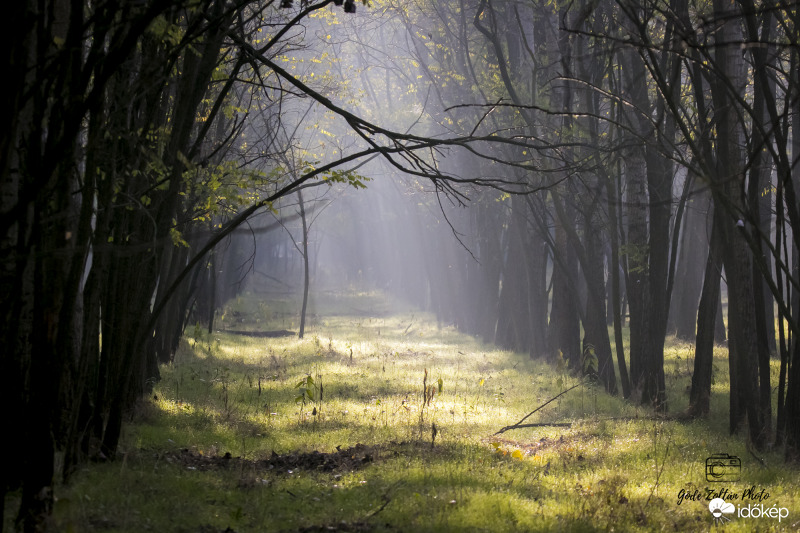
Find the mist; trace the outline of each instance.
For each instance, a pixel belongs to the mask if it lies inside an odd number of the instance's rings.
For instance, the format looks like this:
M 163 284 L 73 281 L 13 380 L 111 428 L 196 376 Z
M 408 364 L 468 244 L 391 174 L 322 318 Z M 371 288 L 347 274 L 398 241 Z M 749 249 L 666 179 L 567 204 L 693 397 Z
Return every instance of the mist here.
M 800 458 L 800 367 L 797 363 L 798 298 L 800 111 L 797 6 L 764 2 L 372 1 L 137 1 L 120 6 L 104 0 L 10 7 L 9 88 L 0 153 L 2 257 L 4 399 L 20 436 L 13 453 L 24 458 L 3 479 L 3 491 L 19 491 L 18 527 L 42 531 L 53 507 L 54 477 L 67 480 L 85 464 L 116 459 L 127 425 L 144 401 L 161 410 L 158 389 L 181 357 L 214 358 L 214 335 L 295 339 L 300 354 L 332 316 L 379 316 L 407 332 L 415 320 L 435 325 L 436 336 L 463 335 L 482 348 L 449 350 L 482 374 L 477 353 L 502 349 L 537 371 L 563 385 L 568 377 L 645 416 L 727 421 L 727 431 L 758 454 L 778 451 L 788 463 Z M 433 449 L 438 427 L 424 416 L 432 399 L 425 365 L 420 420 L 431 423 Z M 317 401 L 311 372 L 306 374 L 299 405 Z M 288 368 L 270 351 L 275 380 Z M 338 358 L 331 332 L 328 354 Z

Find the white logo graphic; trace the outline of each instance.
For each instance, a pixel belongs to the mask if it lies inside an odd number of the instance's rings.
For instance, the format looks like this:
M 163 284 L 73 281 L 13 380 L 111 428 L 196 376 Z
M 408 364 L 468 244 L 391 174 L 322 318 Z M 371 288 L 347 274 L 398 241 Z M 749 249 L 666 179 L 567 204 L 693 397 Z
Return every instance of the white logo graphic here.
M 709 504 L 709 510 L 714 517 L 715 523 L 716 524 L 722 523 L 730 521 L 730 518 L 723 515 L 734 513 L 736 509 L 734 504 L 726 502 L 721 498 L 714 498 Z

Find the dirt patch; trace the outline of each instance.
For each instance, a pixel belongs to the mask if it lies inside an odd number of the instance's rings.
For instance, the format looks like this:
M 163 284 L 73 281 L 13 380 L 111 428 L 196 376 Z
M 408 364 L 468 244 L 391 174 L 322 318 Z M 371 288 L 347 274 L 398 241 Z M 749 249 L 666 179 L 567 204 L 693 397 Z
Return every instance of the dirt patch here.
M 381 526 L 374 524 L 359 521 L 351 522 L 342 521 L 336 524 L 324 525 L 316 525 L 308 526 L 295 530 L 285 530 L 286 532 L 293 531 L 300 533 L 333 532 L 346 532 L 350 533 L 371 532 L 378 530 L 391 530 L 392 528 L 388 523 Z
M 274 452 L 270 458 L 258 460 L 250 460 L 234 457 L 229 453 L 222 455 L 208 456 L 185 448 L 176 452 L 168 452 L 162 457 L 166 462 L 183 466 L 188 469 L 205 471 L 218 469 L 245 468 L 259 472 L 291 473 L 296 470 L 328 472 L 356 470 L 374 461 L 377 454 L 376 447 L 357 444 L 355 446 L 329 453 L 315 451 L 304 453 L 293 453 L 281 455 Z
M 211 525 L 202 525 L 197 529 L 197 533 L 237 533 L 233 528 L 228 527 L 224 529 L 217 528 Z
M 266 469 L 287 470 L 299 469 L 306 470 L 313 470 L 327 472 L 343 470 L 355 470 L 375 460 L 375 448 L 357 443 L 355 446 L 330 453 L 315 451 L 307 453 L 294 453 L 283 455 L 273 454 L 270 459 L 258 463 Z

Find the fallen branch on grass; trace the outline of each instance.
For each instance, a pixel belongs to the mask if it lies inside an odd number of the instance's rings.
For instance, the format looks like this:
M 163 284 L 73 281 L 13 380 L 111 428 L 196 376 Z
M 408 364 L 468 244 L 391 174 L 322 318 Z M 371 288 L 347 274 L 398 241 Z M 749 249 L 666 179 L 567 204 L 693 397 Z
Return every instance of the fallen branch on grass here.
M 523 427 L 532 427 L 531 425 L 527 425 L 523 426 L 522 423 L 528 418 L 549 404 L 563 395 L 578 387 L 584 383 L 579 383 L 563 391 L 543 404 L 538 407 L 520 420 L 520 421 L 515 424 L 508 426 L 504 427 L 494 434 L 495 435 L 501 434 L 509 430 L 518 428 Z M 545 424 L 548 425 L 558 425 L 556 424 Z
M 540 423 L 520 424 L 516 424 L 512 426 L 508 426 L 494 434 L 496 435 L 511 429 L 523 428 L 538 427 L 571 427 L 573 423 L 569 422 L 564 422 L 562 423 Z
M 383 503 L 378 509 L 374 510 L 365 516 L 364 519 L 366 521 L 383 511 L 392 500 L 390 494 L 402 483 L 398 481 L 388 488 L 382 496 Z

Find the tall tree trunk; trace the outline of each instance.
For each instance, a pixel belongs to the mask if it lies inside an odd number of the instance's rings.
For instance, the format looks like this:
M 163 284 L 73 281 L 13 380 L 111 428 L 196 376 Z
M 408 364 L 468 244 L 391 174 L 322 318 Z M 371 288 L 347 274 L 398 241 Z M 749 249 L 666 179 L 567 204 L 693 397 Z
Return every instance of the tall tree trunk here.
M 711 83 L 717 122 L 717 174 L 713 188 L 715 208 L 725 210 L 720 227 L 723 244 L 723 259 L 728 283 L 729 357 L 731 381 L 730 429 L 733 433 L 746 418 L 748 426 L 749 437 L 757 449 L 763 449 L 766 442 L 768 424 L 763 416 L 764 410 L 759 392 L 758 339 L 754 309 L 753 266 L 750 249 L 743 233 L 750 231 L 741 220 L 745 207 L 742 203 L 744 180 L 744 165 L 741 154 L 745 152 L 743 127 L 732 107 L 736 98 L 743 96 L 745 83 L 743 59 L 740 51 L 730 46 L 716 47 L 715 59 L 720 76 L 728 82 L 724 85 L 720 82 Z M 741 42 L 742 35 L 736 19 L 730 17 L 730 4 L 722 0 L 714 0 L 714 12 L 721 25 L 715 38 L 724 43 Z
M 209 254 L 209 299 L 207 311 L 207 322 L 208 326 L 207 331 L 209 335 L 213 333 L 213 327 L 217 304 L 216 298 L 217 290 L 217 260 L 215 251 L 213 249 Z M 307 244 L 304 251 L 305 255 L 306 281 L 308 276 L 307 271 L 308 267 L 307 248 Z M 303 216 L 303 221 L 305 224 L 305 220 Z
M 538 228 L 533 228 L 528 231 L 529 243 L 525 247 L 526 260 L 527 264 L 529 294 L 528 299 L 528 311 L 530 318 L 529 354 L 531 358 L 545 357 L 547 351 L 547 336 L 546 332 L 548 303 L 547 296 L 547 279 L 546 275 L 548 254 L 547 253 L 547 246 Z M 528 216 L 535 216 L 531 212 Z
M 664 195 L 671 197 L 671 179 L 669 167 L 664 171 L 658 147 L 648 143 L 655 134 L 653 127 L 645 117 L 652 113 L 646 85 L 640 82 L 646 75 L 644 63 L 635 51 L 626 49 L 622 54 L 621 61 L 624 67 L 622 84 L 624 93 L 635 108 L 623 112 L 623 118 L 630 127 L 628 138 L 629 149 L 625 152 L 625 175 L 627 183 L 628 238 L 627 245 L 628 282 L 627 289 L 631 314 L 630 330 L 631 384 L 633 390 L 641 394 L 641 402 L 651 404 L 656 410 L 666 410 L 666 396 L 663 366 L 663 342 L 666 329 L 666 277 L 668 261 L 668 237 L 671 202 L 665 199 Z M 623 23 L 629 27 L 638 22 L 639 13 L 634 9 Z
M 554 217 L 554 239 L 552 285 L 552 304 L 548 329 L 548 348 L 554 355 L 560 352 L 568 363 L 570 368 L 577 372 L 580 368 L 581 348 L 579 303 L 576 284 L 578 283 L 578 262 L 575 249 L 569 243 L 566 231 L 561 221 L 561 217 Z M 567 211 L 571 211 L 570 207 L 566 206 Z
M 303 339 L 305 329 L 309 287 L 310 279 L 308 249 L 308 228 L 304 203 L 302 195 L 302 191 L 297 191 L 300 216 L 302 224 L 302 250 L 304 274 L 303 297 L 301 311 L 299 333 L 299 338 Z
M 585 343 L 594 345 L 597 357 L 599 377 L 608 393 L 613 394 L 617 392 L 616 378 L 607 325 L 605 319 L 605 286 L 603 275 L 602 255 L 598 245 L 599 236 L 594 228 L 595 221 L 589 218 L 583 227 L 586 238 L 586 246 L 587 264 L 583 267 L 587 285 L 586 311 L 584 319 Z
M 611 253 L 609 267 L 611 282 L 610 296 L 611 302 L 615 344 L 617 362 L 624 398 L 629 398 L 631 394 L 631 387 L 624 352 L 621 299 L 620 274 L 621 269 L 619 247 L 619 220 L 616 206 L 620 201 L 615 184 L 616 176 L 612 175 L 606 181 L 606 188 L 608 199 L 608 215 L 610 222 Z
M 687 208 L 681 238 L 676 279 L 680 280 L 679 290 L 673 294 L 673 301 L 670 314 L 675 333 L 678 338 L 689 341 L 695 341 L 698 304 L 704 282 L 702 250 L 709 248 L 708 237 L 712 225 L 710 219 L 708 205 L 711 197 L 700 188 L 699 180 L 694 180 L 695 184 L 692 189 L 691 195 L 687 202 Z
M 526 220 L 524 210 L 528 208 L 523 197 L 514 195 L 511 199 L 511 207 L 508 234 L 505 243 L 506 249 L 502 255 L 506 258 L 502 273 L 502 286 L 500 296 L 498 318 L 495 336 L 495 343 L 503 348 L 519 351 L 529 351 L 529 345 L 531 320 L 529 310 L 528 266 L 526 260 L 524 248 L 526 244 Z
M 712 378 L 712 369 L 715 323 L 717 319 L 722 261 L 718 223 L 712 222 L 711 240 L 707 259 L 703 284 L 697 315 L 697 332 L 695 346 L 694 370 L 692 375 L 688 413 L 692 417 L 704 416 L 709 413 Z
M 766 91 L 770 92 L 770 97 L 774 99 L 775 83 L 773 76 L 768 76 L 766 71 L 774 68 L 774 51 L 770 51 L 770 58 L 763 50 L 753 53 L 755 75 L 759 80 L 766 79 L 767 83 L 755 83 L 753 89 L 753 120 L 759 122 L 752 129 L 748 153 L 752 154 L 748 183 L 748 203 L 750 219 L 754 222 L 754 246 L 753 253 L 763 259 L 765 266 L 769 268 L 771 255 L 764 253 L 764 241 L 770 242 L 770 218 L 771 205 L 764 202 L 765 192 L 771 190 L 771 173 L 772 169 L 765 144 L 768 142 L 760 125 L 769 123 L 769 116 L 766 107 Z M 772 272 L 763 273 L 754 260 L 753 267 L 753 291 L 756 304 L 754 309 L 758 342 L 758 361 L 760 381 L 760 397 L 766 433 L 771 431 L 771 421 L 770 350 L 775 348 L 774 311 L 773 313 L 774 299 L 764 277 L 772 277 Z M 766 43 L 770 42 L 776 21 L 768 9 L 763 15 L 761 33 L 758 40 Z M 763 213 L 765 207 L 768 211 Z
M 797 422 L 800 418 L 800 339 L 793 333 L 792 338 L 792 345 L 789 350 L 790 359 L 787 363 L 787 378 L 784 422 L 785 432 L 785 455 L 787 460 L 800 461 L 800 426 Z M 786 188 L 793 186 L 800 189 L 800 77 L 797 73 L 800 68 L 800 52 L 796 48 L 792 50 L 789 72 L 794 73 L 791 97 L 792 111 L 791 174 L 787 176 L 779 175 L 779 179 L 789 179 L 783 183 Z M 800 251 L 796 245 L 791 247 L 792 251 L 792 277 L 796 280 L 800 280 Z M 791 300 L 792 317 L 796 320 L 800 319 L 800 291 L 793 289 Z M 800 37 L 800 26 L 794 24 L 794 33 L 792 37 L 795 43 Z M 791 199 L 787 196 L 787 212 L 791 207 Z M 798 228 L 793 225 L 792 230 L 797 233 Z M 794 205 L 795 209 L 800 206 Z

